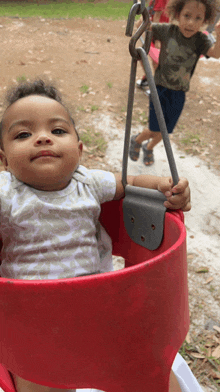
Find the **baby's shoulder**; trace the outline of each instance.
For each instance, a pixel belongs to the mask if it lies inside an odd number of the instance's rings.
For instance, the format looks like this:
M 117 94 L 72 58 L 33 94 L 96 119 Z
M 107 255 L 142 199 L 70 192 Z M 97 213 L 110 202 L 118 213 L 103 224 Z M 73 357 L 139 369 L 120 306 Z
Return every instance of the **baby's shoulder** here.
M 79 165 L 75 172 L 74 172 L 72 177 L 75 181 L 87 184 L 91 184 L 92 178 L 91 174 L 91 170 L 90 170 L 85 167 L 81 165 Z
M 106 180 L 109 181 L 109 178 L 114 178 L 114 175 L 110 172 L 98 169 L 88 169 L 85 167 L 81 165 L 77 168 L 77 169 L 73 175 L 73 178 L 78 181 L 84 183 L 92 185 L 99 184 L 106 181 Z
M 5 171 L 1 171 L 3 172 L 0 172 L 0 195 L 1 201 L 4 197 L 4 199 L 7 203 L 11 201 L 14 196 L 19 195 L 20 195 L 21 199 L 22 199 L 26 191 L 29 187 L 25 184 L 17 179 L 14 175 L 9 172 Z
M 115 175 L 111 172 L 98 169 L 88 169 L 83 166 L 79 166 L 76 172 L 74 173 L 73 178 L 77 181 L 82 183 L 88 185 L 90 192 L 102 202 L 107 201 L 106 196 L 108 200 L 108 194 L 111 200 L 114 197 L 116 185 Z M 83 188 L 79 184 L 78 187 Z
M 0 192 L 1 194 L 8 193 L 13 187 L 13 177 L 10 172 L 5 171 L 1 171 L 0 174 Z

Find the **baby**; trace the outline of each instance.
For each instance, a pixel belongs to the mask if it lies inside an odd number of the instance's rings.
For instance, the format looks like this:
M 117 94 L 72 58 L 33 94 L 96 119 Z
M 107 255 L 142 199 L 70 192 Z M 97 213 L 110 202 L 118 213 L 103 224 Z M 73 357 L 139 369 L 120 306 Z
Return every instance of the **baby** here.
M 99 223 L 101 204 L 107 201 L 123 198 L 124 192 L 121 175 L 99 170 L 89 170 L 79 164 L 83 147 L 68 109 L 64 105 L 56 88 L 45 84 L 41 79 L 36 81 L 22 84 L 8 94 L 8 104 L 0 124 L 1 146 L 0 155 L 5 171 L 0 173 L 0 187 L 1 221 L 0 232 L 2 243 L 2 253 L 1 276 L 18 279 L 56 279 L 112 271 L 111 246 L 107 234 Z M 130 185 L 155 189 L 164 193 L 167 199 L 164 204 L 167 208 L 176 209 L 180 208 L 184 211 L 190 210 L 190 192 L 187 179 L 181 179 L 177 185 L 173 187 L 171 177 L 162 178 L 156 176 L 140 175 L 135 177 L 129 175 L 127 180 Z M 26 388 L 26 381 L 14 376 L 18 392 L 28 390 L 45 392 L 52 389 L 41 386 Z

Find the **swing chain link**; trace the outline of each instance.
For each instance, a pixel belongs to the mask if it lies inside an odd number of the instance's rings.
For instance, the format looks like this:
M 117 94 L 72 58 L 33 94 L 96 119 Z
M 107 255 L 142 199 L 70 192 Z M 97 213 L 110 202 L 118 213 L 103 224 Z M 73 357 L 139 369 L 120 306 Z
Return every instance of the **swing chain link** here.
M 132 37 L 129 44 L 129 50 L 131 55 L 134 59 L 139 60 L 141 59 L 140 55 L 135 47 L 137 42 L 145 32 L 145 39 L 143 44 L 143 48 L 145 51 L 147 55 L 148 53 L 150 48 L 152 35 L 151 30 L 151 25 L 150 16 L 148 11 L 146 7 L 142 8 L 142 4 L 134 1 L 134 3 L 131 9 L 128 18 L 125 36 Z M 133 36 L 132 36 L 134 25 L 136 15 L 138 15 L 141 14 L 143 19 L 142 23 Z
M 177 184 L 179 180 L 165 122 L 158 95 L 147 54 L 148 54 L 151 43 L 151 33 L 150 29 L 151 25 L 149 14 L 147 8 L 141 9 L 140 3 L 134 3 L 129 13 L 126 31 L 126 36 L 131 37 L 129 45 L 129 49 L 131 56 L 131 64 L 126 121 L 122 173 L 122 181 L 125 191 L 125 197 L 123 203 L 123 214 L 126 230 L 131 239 L 136 243 L 148 249 L 153 250 L 158 249 L 163 237 L 164 220 L 166 209 L 164 205 L 166 198 L 162 193 L 157 190 L 136 187 L 132 186 L 127 183 L 127 173 L 132 117 L 134 98 L 136 74 L 138 61 L 141 60 L 146 74 L 150 89 L 152 102 L 153 102 L 169 163 L 173 179 L 174 184 Z M 141 25 L 134 35 L 132 36 L 135 18 L 136 15 L 142 13 L 143 20 Z M 136 49 L 135 46 L 138 40 L 147 30 L 143 46 Z
M 141 25 L 133 36 L 132 35 L 134 25 L 135 17 L 140 11 L 141 3 L 135 3 L 131 8 L 128 19 L 125 36 L 132 36 L 129 45 L 129 50 L 132 58 L 130 76 L 127 111 L 125 132 L 124 153 L 123 157 L 122 180 L 124 187 L 127 185 L 127 172 L 128 158 L 130 139 L 132 117 L 134 97 L 135 83 L 137 66 L 137 62 L 141 60 L 146 74 L 151 94 L 151 98 L 154 106 L 158 122 L 163 139 L 164 145 L 166 152 L 174 185 L 178 184 L 179 178 L 169 138 L 165 121 L 152 73 L 147 54 L 149 53 L 151 42 L 151 29 L 150 31 L 151 24 L 149 14 L 146 8 L 142 12 L 143 21 Z M 145 31 L 148 28 L 143 46 L 136 49 L 135 46 L 138 40 Z
M 138 3 L 138 0 L 134 0 L 133 3 L 134 4 L 138 4 L 139 6 L 139 10 L 138 14 L 142 14 L 143 10 L 144 12 L 145 6 L 145 0 L 141 0 L 141 3 Z

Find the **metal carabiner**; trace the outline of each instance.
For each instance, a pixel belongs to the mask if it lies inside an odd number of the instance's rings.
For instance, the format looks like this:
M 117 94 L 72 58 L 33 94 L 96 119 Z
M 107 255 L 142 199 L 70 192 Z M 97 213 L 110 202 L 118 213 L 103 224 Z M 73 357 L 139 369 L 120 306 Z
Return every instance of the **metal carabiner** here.
M 141 0 L 141 3 L 139 3 L 140 7 L 139 14 L 142 14 L 145 8 L 145 0 Z M 134 4 L 137 3 L 137 0 L 134 0 L 133 2 Z
M 150 18 L 149 14 L 146 8 L 144 9 L 142 13 L 143 21 L 141 25 L 138 29 L 133 36 L 132 36 L 135 18 L 135 16 L 139 14 L 140 3 L 135 3 L 132 7 L 129 14 L 127 23 L 126 32 L 126 36 L 132 37 L 130 41 L 129 44 L 129 50 L 132 57 L 138 60 L 140 60 L 140 56 L 136 48 L 135 47 L 138 40 L 139 40 L 143 33 L 147 33 L 145 35 L 145 40 L 143 46 L 144 49 L 146 53 L 148 53 L 150 48 L 151 41 L 151 37 L 152 35 L 150 30 L 149 30 L 151 25 Z
M 134 24 L 135 20 L 135 16 L 139 14 L 140 3 L 135 3 L 131 8 L 129 13 L 127 23 L 125 35 L 129 37 L 131 37 L 133 32 Z

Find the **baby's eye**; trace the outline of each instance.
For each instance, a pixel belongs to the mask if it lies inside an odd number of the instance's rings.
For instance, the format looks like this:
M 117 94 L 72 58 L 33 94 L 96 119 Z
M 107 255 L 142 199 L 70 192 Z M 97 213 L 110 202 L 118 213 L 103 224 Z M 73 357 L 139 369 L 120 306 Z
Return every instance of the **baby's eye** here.
M 52 134 L 59 135 L 67 133 L 64 129 L 58 128 L 57 128 L 53 130 L 52 133 Z
M 32 135 L 28 132 L 22 131 L 24 132 L 20 132 L 16 137 L 16 139 L 22 139 L 27 138 Z

